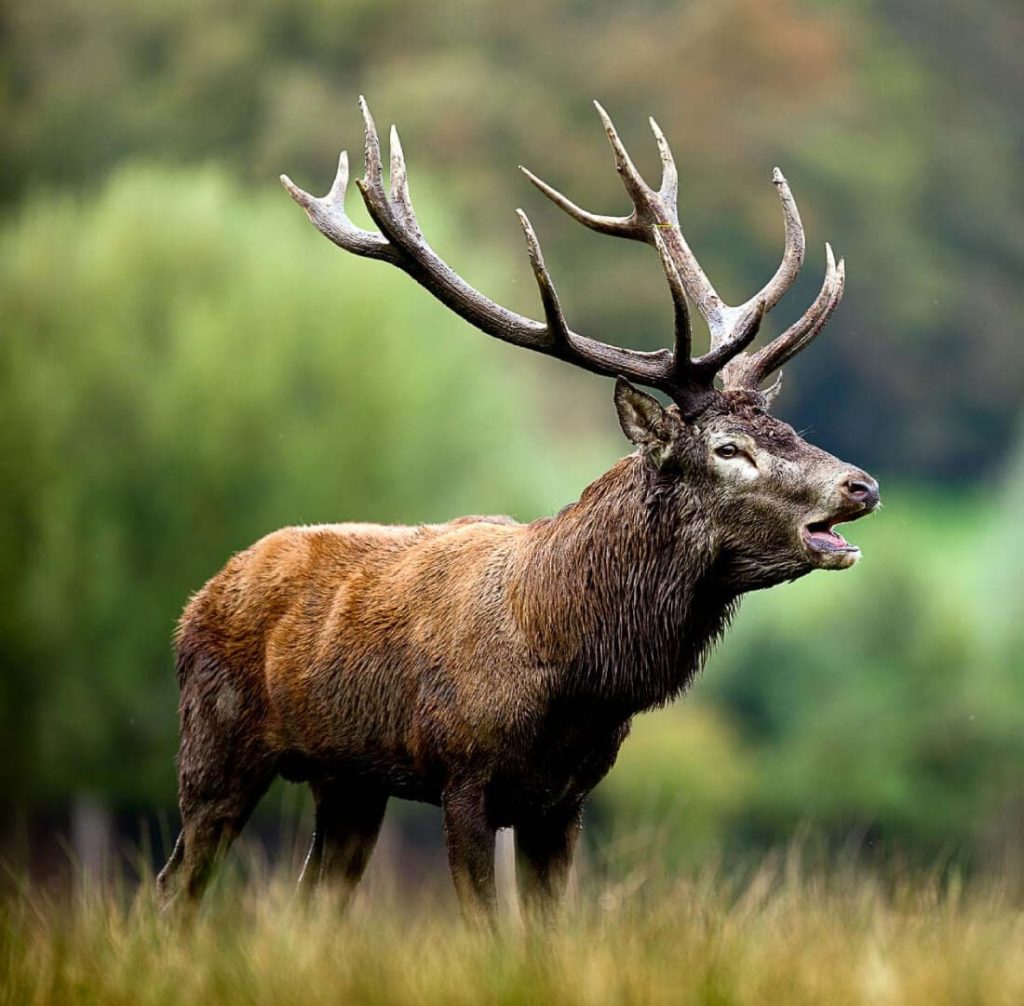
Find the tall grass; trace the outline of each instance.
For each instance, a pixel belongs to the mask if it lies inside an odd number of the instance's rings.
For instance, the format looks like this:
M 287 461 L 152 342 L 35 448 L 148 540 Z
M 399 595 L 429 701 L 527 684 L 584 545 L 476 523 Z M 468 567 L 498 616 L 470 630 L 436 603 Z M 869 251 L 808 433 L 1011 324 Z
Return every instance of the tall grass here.
M 179 925 L 159 916 L 146 884 L 134 896 L 84 889 L 71 900 L 24 891 L 5 902 L 0 915 L 0 1003 L 190 1003 L 369 1003 L 462 1004 L 505 1003 L 614 1004 L 645 1002 L 727 1004 L 928 1004 L 1024 1002 L 1024 919 L 1007 888 L 917 876 L 868 874 L 851 867 L 805 869 L 792 857 L 766 863 L 741 879 L 714 871 L 655 884 L 636 881 L 585 885 L 561 926 L 549 931 L 528 931 L 508 919 L 495 936 L 468 930 L 447 903 L 430 901 L 410 907 L 392 899 L 364 894 L 345 918 L 328 897 L 306 906 L 296 902 L 291 879 L 276 875 L 220 885 L 191 924 Z

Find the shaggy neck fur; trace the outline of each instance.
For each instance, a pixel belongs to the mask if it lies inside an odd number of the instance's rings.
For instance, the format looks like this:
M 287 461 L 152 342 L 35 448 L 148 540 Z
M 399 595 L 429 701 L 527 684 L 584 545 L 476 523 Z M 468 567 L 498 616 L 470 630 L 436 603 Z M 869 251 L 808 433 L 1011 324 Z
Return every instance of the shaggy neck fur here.
M 669 701 L 692 680 L 709 649 L 725 629 L 736 606 L 736 592 L 723 592 L 714 575 L 717 547 L 698 489 L 665 477 L 642 455 L 630 455 L 586 489 L 579 500 L 554 517 L 535 522 L 529 529 L 530 540 L 511 584 L 515 614 L 541 664 L 557 672 L 552 686 L 563 694 L 605 700 L 629 714 Z

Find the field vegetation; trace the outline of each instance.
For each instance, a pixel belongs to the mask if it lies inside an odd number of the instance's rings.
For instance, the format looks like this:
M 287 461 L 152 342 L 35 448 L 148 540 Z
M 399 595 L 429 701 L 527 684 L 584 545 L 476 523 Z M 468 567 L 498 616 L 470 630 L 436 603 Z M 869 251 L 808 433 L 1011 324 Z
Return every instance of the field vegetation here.
M 1024 997 L 1024 922 L 1019 895 L 1005 883 L 963 885 L 957 873 L 860 872 L 851 864 L 826 870 L 803 863 L 797 850 L 730 876 L 711 869 L 673 880 L 634 870 L 620 881 L 582 884 L 563 923 L 552 930 L 527 927 L 507 913 L 496 935 L 470 930 L 459 921 L 449 900 L 439 896 L 410 905 L 377 889 L 343 918 L 330 898 L 299 905 L 289 880 L 255 870 L 243 890 L 236 879 L 220 884 L 195 920 L 182 926 L 157 914 L 147 887 L 136 895 L 83 891 L 72 900 L 28 895 L 0 908 L 0 1001 L 3 1005 L 105 1003 L 159 1006 L 190 1004 L 425 1004 L 580 1004 L 672 1003 L 705 1006 L 932 1006 L 1019 1003 Z

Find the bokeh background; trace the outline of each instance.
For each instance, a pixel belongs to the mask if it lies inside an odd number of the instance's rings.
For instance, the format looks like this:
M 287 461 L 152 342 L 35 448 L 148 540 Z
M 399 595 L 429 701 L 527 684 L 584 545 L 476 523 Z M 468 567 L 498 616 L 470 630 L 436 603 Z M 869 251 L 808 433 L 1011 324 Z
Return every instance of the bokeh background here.
M 752 596 L 685 701 L 639 719 L 616 768 L 595 794 L 588 827 L 591 856 L 613 835 L 657 834 L 659 854 L 670 866 L 754 856 L 803 830 L 835 848 L 992 870 L 1013 864 L 1024 820 L 1024 345 L 1023 78 L 1024 19 L 1014 4 L 992 0 L 742 0 L 619 3 L 350 0 L 163 0 L 36 0 L 0 8 L 0 859 L 48 872 L 147 843 L 157 859 L 175 826 L 176 697 L 169 640 L 183 601 L 235 551 L 282 524 L 341 520 L 436 521 L 464 513 L 505 512 L 525 521 L 558 510 L 627 449 L 614 421 L 610 383 L 492 341 L 450 316 L 397 270 L 344 255 L 315 233 L 275 180 L 282 170 L 317 193 L 330 185 L 338 149 L 362 145 L 356 95 L 366 93 L 380 124 L 400 123 L 418 210 L 431 243 L 467 279 L 513 309 L 539 314 L 513 207 L 530 211 L 573 326 L 607 341 L 653 349 L 670 338 L 670 301 L 651 249 L 598 237 L 559 215 L 514 168 L 522 162 L 588 206 L 617 213 L 625 203 L 590 98 L 606 104 L 643 170 L 656 168 L 647 114 L 666 129 L 681 168 L 681 216 L 692 244 L 727 299 L 746 298 L 773 271 L 782 243 L 770 168 L 781 164 L 798 196 L 810 244 L 804 278 L 777 311 L 770 334 L 801 312 L 819 285 L 826 237 L 848 261 L 848 292 L 826 335 L 789 367 L 777 411 L 822 446 L 874 472 L 882 481 L 886 510 L 851 533 L 866 554 L 859 567 Z M 295 788 L 278 787 L 263 804 L 253 829 L 273 850 L 301 831 L 307 804 Z M 437 846 L 440 827 L 429 811 L 404 807 L 390 827 L 389 847 L 400 862 Z

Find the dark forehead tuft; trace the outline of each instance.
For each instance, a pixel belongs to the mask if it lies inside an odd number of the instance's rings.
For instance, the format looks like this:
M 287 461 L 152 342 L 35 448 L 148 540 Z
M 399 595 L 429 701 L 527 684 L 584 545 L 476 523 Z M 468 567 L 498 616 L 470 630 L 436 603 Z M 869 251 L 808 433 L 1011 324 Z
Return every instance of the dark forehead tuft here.
M 766 419 L 770 422 L 776 422 L 767 415 L 767 402 L 763 395 L 755 391 L 728 391 L 717 393 L 714 398 L 703 411 L 701 418 L 705 420 L 713 420 L 719 418 L 727 418 L 753 430 L 761 420 Z
M 725 424 L 750 435 L 758 445 L 777 453 L 796 448 L 801 444 L 801 440 L 790 425 L 768 414 L 766 398 L 760 393 L 755 391 L 732 391 L 721 393 L 704 414 L 707 419 L 721 419 Z
M 801 445 L 801 441 L 791 426 L 766 414 L 762 414 L 751 421 L 752 428 L 750 432 L 758 444 L 776 453 L 790 449 L 794 449 Z

